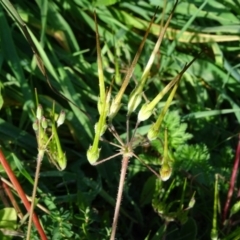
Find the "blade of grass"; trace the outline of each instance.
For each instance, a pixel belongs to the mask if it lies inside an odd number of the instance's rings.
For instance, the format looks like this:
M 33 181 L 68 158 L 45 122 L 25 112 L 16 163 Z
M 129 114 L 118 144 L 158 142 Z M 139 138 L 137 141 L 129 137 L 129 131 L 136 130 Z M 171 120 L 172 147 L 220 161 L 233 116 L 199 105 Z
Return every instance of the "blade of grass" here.
M 3 53 L 9 66 L 17 80 L 20 88 L 24 97 L 24 101 L 30 103 L 31 103 L 32 95 L 28 85 L 25 78 L 23 70 L 21 66 L 20 60 L 18 56 L 17 51 L 10 32 L 10 29 L 6 20 L 1 6 L 0 9 L 0 29 L 4 30 L 5 31 L 0 31 L 0 37 L 1 41 L 0 42 Z

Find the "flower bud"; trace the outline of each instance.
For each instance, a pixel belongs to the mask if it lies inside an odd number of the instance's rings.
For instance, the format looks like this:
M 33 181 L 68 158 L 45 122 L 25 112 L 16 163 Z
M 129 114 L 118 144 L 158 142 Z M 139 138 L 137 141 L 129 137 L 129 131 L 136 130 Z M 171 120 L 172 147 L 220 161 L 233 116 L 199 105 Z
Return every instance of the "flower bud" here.
M 188 209 L 193 208 L 193 206 L 194 206 L 196 201 L 194 196 L 193 196 L 190 201 L 188 205 Z
M 57 127 L 58 127 L 64 123 L 65 119 L 66 116 L 65 111 L 61 110 L 61 111 L 57 120 Z
M 145 103 L 141 108 L 138 114 L 138 119 L 139 123 L 140 121 L 144 121 L 148 119 L 152 114 L 153 110 L 148 103 Z
M 45 129 L 49 126 L 48 125 L 47 121 L 45 117 L 43 117 L 41 121 L 41 125 L 43 129 Z

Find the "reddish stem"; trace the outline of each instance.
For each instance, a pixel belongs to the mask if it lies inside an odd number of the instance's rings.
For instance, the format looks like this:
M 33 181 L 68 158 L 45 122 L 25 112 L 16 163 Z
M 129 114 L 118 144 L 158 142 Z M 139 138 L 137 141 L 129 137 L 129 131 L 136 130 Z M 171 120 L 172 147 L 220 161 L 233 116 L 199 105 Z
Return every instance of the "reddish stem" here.
M 25 207 L 29 213 L 31 206 L 27 199 L 25 194 L 22 188 L 14 174 L 9 165 L 0 148 L 0 161 L 9 178 L 11 182 L 14 186 Z M 34 212 L 33 214 L 33 221 L 37 229 L 42 240 L 47 240 L 46 234 L 45 233 L 40 223 L 36 214 Z
M 232 171 L 232 173 L 229 188 L 226 202 L 224 207 L 223 214 L 223 225 L 225 221 L 226 220 L 229 209 L 230 203 L 233 193 L 237 175 L 239 166 L 240 156 L 240 135 L 239 133 L 238 142 L 238 146 L 237 144 L 235 159 Z

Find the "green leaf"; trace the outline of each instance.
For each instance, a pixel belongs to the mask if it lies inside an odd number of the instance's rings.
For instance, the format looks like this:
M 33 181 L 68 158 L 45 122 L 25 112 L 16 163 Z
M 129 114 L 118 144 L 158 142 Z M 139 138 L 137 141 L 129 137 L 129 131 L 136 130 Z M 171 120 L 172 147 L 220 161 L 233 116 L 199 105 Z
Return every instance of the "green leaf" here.
M 141 191 L 140 202 L 141 207 L 142 207 L 147 204 L 151 203 L 152 199 L 155 189 L 155 180 L 156 182 L 155 178 L 157 177 L 153 176 L 150 177 L 145 181 L 142 192 Z
M 17 214 L 15 209 L 13 208 L 5 208 L 0 210 L 0 228 L 10 229 L 14 230 L 17 226 Z
M 204 169 L 204 166 L 208 166 L 208 161 L 210 156 L 207 148 L 206 145 L 202 144 L 187 145 L 187 144 L 178 148 L 176 152 L 174 154 L 176 161 L 178 161 L 182 163 L 182 168 L 186 170 L 190 170 L 188 169 L 192 167 L 195 168 L 199 168 L 201 165 Z
M 20 87 L 25 101 L 32 99 L 32 94 L 28 85 L 25 79 L 24 73 L 21 64 L 19 56 L 18 56 L 16 47 L 14 43 L 12 35 L 11 30 L 5 18 L 5 15 L 2 9 L 2 7 L 0 7 L 0 29 L 4 29 L 4 31 L 0 31 L 0 40 L 1 38 L 0 44 L 2 50 L 5 57 L 5 62 L 6 60 L 8 64 L 17 81 L 18 86 Z
M 232 207 L 230 213 L 230 217 L 240 211 L 240 201 L 236 202 Z
M 94 4 L 96 7 L 101 6 L 108 6 L 113 5 L 119 1 L 117 0 L 96 0 L 94 3 Z

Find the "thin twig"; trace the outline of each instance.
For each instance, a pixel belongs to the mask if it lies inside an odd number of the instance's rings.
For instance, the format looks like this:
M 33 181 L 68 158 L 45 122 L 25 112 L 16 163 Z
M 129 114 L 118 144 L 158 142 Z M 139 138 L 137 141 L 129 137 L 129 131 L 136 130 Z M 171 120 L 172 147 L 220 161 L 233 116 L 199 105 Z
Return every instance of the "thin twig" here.
M 16 194 L 16 190 L 15 188 L 9 181 L 2 177 L 0 177 L 0 180 L 11 188 L 15 191 L 14 194 Z M 50 215 L 50 211 L 47 209 L 42 205 L 38 203 L 37 202 L 36 207 L 37 207 L 47 214 Z M 29 202 L 32 202 L 32 198 L 25 194 L 26 197 Z
M 158 178 L 160 179 L 161 178 L 159 174 L 149 166 L 135 154 L 133 152 L 133 156 L 138 160 L 147 168 Z

